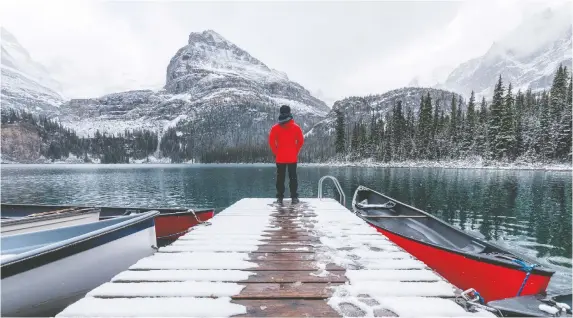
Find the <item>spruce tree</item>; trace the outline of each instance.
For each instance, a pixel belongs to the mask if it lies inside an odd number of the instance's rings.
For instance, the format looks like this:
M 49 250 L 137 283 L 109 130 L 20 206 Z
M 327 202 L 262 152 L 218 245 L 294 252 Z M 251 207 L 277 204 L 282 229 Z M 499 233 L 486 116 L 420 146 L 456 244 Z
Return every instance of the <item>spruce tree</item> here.
M 393 157 L 395 159 L 401 160 L 403 151 L 403 142 L 405 138 L 406 134 L 406 130 L 405 119 L 403 113 L 402 105 L 402 101 L 398 101 L 394 109 L 392 119 L 392 139 L 393 145 L 392 150 L 394 154 Z
M 451 107 L 451 118 L 449 126 L 451 142 L 454 144 L 458 143 L 457 142 L 457 126 L 458 128 L 457 121 L 457 114 L 456 99 L 454 94 L 452 94 Z
M 476 152 L 482 156 L 487 152 L 488 148 L 488 140 L 487 136 L 488 132 L 488 115 L 487 104 L 485 98 L 486 97 L 482 97 L 480 108 L 478 121 L 479 123 L 476 133 L 475 142 Z
M 433 121 L 432 114 L 431 96 L 428 92 L 426 97 L 422 96 L 419 116 L 417 132 L 417 136 L 416 140 L 418 149 L 418 153 L 422 159 L 429 159 L 429 155 L 430 151 L 429 147 L 432 134 Z
M 542 95 L 539 107 L 541 113 L 540 120 L 540 124 L 537 128 L 536 136 L 539 136 L 536 145 L 536 152 L 540 154 L 541 158 L 545 161 L 553 157 L 554 149 L 551 143 L 551 130 L 550 123 L 552 122 L 551 118 L 550 101 L 549 94 L 544 91 Z
M 336 153 L 342 156 L 345 152 L 345 141 L 344 120 L 344 115 L 342 111 L 338 108 L 336 110 L 335 108 L 336 120 Z
M 523 122 L 525 103 L 525 95 L 519 90 L 517 94 L 515 99 L 514 114 L 514 124 L 515 156 L 518 157 L 522 155 L 525 151 L 524 149 L 523 132 Z
M 504 112 L 504 90 L 501 75 L 494 89 L 494 93 L 490 110 L 489 117 L 488 130 L 489 152 L 492 159 L 500 159 L 506 151 L 505 139 L 501 137 L 501 133 L 503 124 Z
M 560 111 L 560 117 L 557 124 L 557 139 L 556 144 L 557 146 L 555 156 L 559 161 L 570 161 L 571 154 L 572 122 L 571 92 L 571 82 L 567 83 L 569 77 L 567 73 L 567 69 L 564 67 L 562 71 L 562 77 L 566 81 L 559 83 L 563 89 L 558 93 L 562 94 L 559 99 L 559 103 L 562 108 Z
M 472 90 L 468 104 L 465 123 L 464 128 L 464 144 L 463 149 L 466 154 L 473 153 L 474 147 L 474 142 L 475 134 L 476 130 L 477 118 L 475 110 L 475 94 Z
M 515 123 L 513 107 L 514 109 L 514 98 L 512 92 L 512 85 L 513 84 L 509 83 L 506 95 L 504 101 L 502 116 L 501 128 L 499 137 L 502 143 L 505 150 L 502 154 L 502 156 L 511 160 L 515 159 L 515 130 L 514 121 Z

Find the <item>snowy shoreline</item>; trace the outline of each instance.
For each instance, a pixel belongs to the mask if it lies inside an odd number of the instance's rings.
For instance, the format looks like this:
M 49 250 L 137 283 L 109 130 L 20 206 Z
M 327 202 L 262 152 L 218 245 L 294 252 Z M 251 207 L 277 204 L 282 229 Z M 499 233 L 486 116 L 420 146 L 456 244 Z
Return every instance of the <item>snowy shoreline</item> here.
M 531 170 L 554 171 L 573 171 L 573 165 L 569 164 L 536 163 L 528 162 L 507 162 L 485 161 L 480 159 L 472 160 L 429 161 L 380 162 L 369 159 L 368 160 L 352 161 L 333 161 L 318 163 L 299 163 L 299 166 L 308 167 L 351 167 L 374 168 L 433 168 L 456 169 L 478 169 L 501 170 Z M 259 165 L 263 164 L 274 165 L 274 162 L 242 163 L 200 163 L 194 162 L 172 163 L 169 158 L 161 158 L 149 157 L 149 160 L 131 160 L 130 163 L 110 164 L 108 165 L 142 165 L 163 164 L 196 165 Z M 64 164 L 83 165 L 104 165 L 99 162 L 86 163 L 82 160 L 72 155 L 70 158 L 58 161 L 40 160 L 36 162 L 23 163 L 11 161 L 2 160 L 0 164 L 5 165 L 60 165 Z
M 388 163 L 366 160 L 357 162 L 338 161 L 323 163 L 309 163 L 301 164 L 301 166 L 336 167 L 350 167 L 385 168 L 432 168 L 455 169 L 478 169 L 501 170 L 533 170 L 556 171 L 573 171 L 573 165 L 561 164 L 528 163 L 520 162 L 509 163 L 505 162 L 489 162 L 486 164 L 467 161 L 418 161 L 388 162 Z

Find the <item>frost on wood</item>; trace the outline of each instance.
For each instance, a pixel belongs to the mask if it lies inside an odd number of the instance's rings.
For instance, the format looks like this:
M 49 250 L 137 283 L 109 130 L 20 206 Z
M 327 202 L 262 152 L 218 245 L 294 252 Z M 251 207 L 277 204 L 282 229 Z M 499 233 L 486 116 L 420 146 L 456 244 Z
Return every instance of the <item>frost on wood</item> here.
M 229 282 L 207 282 L 203 281 L 199 282 L 189 281 L 183 282 L 149 282 L 127 283 L 106 283 L 89 292 L 86 296 L 99 297 L 185 297 L 230 297 L 240 293 L 245 286 Z
M 86 297 L 71 305 L 55 317 L 230 317 L 235 315 L 246 314 L 246 307 L 232 303 L 230 297 L 210 298 L 176 297 L 152 298 L 107 299 L 90 297 Z
M 320 239 L 321 244 L 315 247 L 318 271 L 310 275 L 324 277 L 329 275 L 325 265 L 331 263 L 347 268 L 345 274 L 349 282 L 343 285 L 335 286 L 333 296 L 328 300 L 328 304 L 344 316 L 408 316 L 427 315 L 428 311 L 415 309 L 409 310 L 409 306 L 403 306 L 409 301 L 414 301 L 420 298 L 428 306 L 440 306 L 440 309 L 435 309 L 429 313 L 438 316 L 473 316 L 477 314 L 467 312 L 452 300 L 443 299 L 440 297 L 454 297 L 455 287 L 430 270 L 425 264 L 404 251 L 355 215 L 334 202 L 322 202 L 312 201 L 308 203 L 316 212 L 316 217 L 304 217 L 315 226 L 310 231 Z M 486 312 L 480 311 L 477 315 L 493 316 Z
M 129 271 L 129 270 L 120 273 L 111 279 L 112 282 L 117 281 L 127 282 L 156 281 L 170 281 L 174 282 L 178 281 L 215 282 L 234 282 L 246 280 L 251 276 L 257 275 L 255 273 L 242 270 L 160 270 L 138 271 Z

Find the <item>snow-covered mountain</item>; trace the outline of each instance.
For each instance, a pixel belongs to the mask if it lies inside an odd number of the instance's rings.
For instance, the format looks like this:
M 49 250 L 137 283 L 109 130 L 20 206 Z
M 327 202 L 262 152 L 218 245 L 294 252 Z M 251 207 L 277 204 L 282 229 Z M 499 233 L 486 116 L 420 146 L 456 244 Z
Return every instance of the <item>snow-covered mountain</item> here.
M 75 129 L 81 136 L 94 135 L 96 131 L 114 133 L 140 128 L 157 131 L 161 136 L 169 127 L 176 127 L 181 144 L 192 144 L 203 151 L 248 145 L 260 146 L 265 144 L 269 127 L 277 121 L 279 107 L 283 104 L 291 106 L 295 120 L 307 131 L 330 111 L 325 103 L 314 97 L 302 86 L 289 80 L 286 74 L 272 69 L 214 31 L 209 30 L 190 34 L 187 45 L 178 50 L 167 67 L 166 83 L 163 89 L 158 91 L 144 90 L 123 92 L 90 99 L 74 99 L 63 105 L 60 120 L 66 126 Z
M 422 97 L 429 93 L 432 100 L 432 106 L 439 102 L 439 110 L 447 114 L 451 111 L 451 103 L 453 94 L 458 102 L 461 95 L 449 91 L 431 88 L 408 87 L 393 90 L 379 95 L 373 95 L 362 97 L 351 97 L 343 99 L 334 103 L 332 110 L 326 118 L 317 124 L 305 134 L 306 143 L 310 145 L 306 148 L 312 148 L 319 153 L 323 154 L 327 158 L 334 155 L 335 151 L 334 143 L 335 135 L 336 116 L 335 111 L 339 110 L 343 113 L 345 121 L 345 132 L 349 137 L 355 123 L 365 124 L 367 127 L 372 122 L 372 118 L 384 119 L 386 114 L 392 111 L 392 108 L 396 105 L 398 101 L 402 102 L 403 113 L 405 117 L 410 110 L 417 119 L 419 111 Z M 462 100 L 462 109 L 465 109 L 466 105 Z
M 64 101 L 64 97 L 60 94 L 61 88 L 60 83 L 53 79 L 45 68 L 40 64 L 33 60 L 28 52 L 9 31 L 2 27 L 1 30 L 1 97 L 2 109 L 6 109 L 13 108 L 19 110 L 26 110 L 33 113 L 44 112 L 53 113 L 57 112 L 59 105 Z
M 500 73 L 505 83 L 511 82 L 515 88 L 525 90 L 530 87 L 534 90 L 548 89 L 551 85 L 555 73 L 560 63 L 571 69 L 572 65 L 572 29 L 571 2 L 564 5 L 556 8 L 549 8 L 524 20 L 519 26 L 498 42 L 493 44 L 485 55 L 466 62 L 457 67 L 439 87 L 458 92 L 467 97 L 473 89 L 477 96 L 491 97 L 492 92 Z

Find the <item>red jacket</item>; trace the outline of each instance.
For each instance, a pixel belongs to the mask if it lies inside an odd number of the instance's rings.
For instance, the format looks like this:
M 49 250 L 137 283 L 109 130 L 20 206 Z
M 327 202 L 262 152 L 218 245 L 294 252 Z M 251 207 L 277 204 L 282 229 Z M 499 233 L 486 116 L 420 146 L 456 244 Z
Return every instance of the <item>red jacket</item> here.
M 271 128 L 269 136 L 269 145 L 275 157 L 276 163 L 297 163 L 298 159 L 298 154 L 304 143 L 304 137 L 301 128 L 292 120 L 291 120 L 284 124 L 276 124 Z

